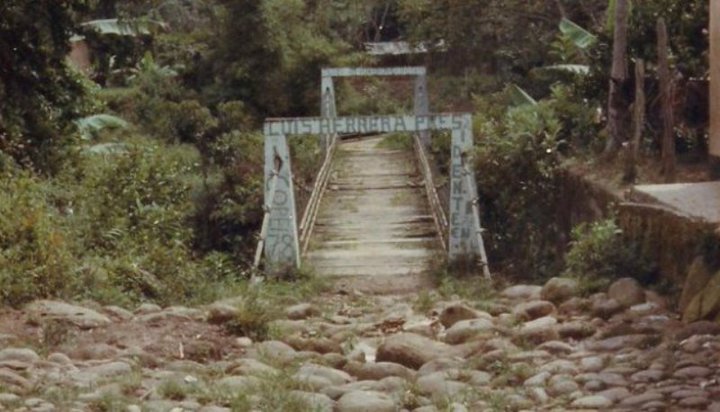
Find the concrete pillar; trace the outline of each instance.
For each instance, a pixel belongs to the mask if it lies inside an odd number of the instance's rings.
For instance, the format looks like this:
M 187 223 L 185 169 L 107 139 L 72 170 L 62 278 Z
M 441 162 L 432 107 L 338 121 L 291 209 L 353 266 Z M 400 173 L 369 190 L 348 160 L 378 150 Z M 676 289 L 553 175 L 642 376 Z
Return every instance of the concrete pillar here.
M 709 8 L 710 12 L 710 124 L 709 147 L 710 171 L 711 176 L 715 179 L 720 179 L 720 0 L 709 0 L 710 4 Z

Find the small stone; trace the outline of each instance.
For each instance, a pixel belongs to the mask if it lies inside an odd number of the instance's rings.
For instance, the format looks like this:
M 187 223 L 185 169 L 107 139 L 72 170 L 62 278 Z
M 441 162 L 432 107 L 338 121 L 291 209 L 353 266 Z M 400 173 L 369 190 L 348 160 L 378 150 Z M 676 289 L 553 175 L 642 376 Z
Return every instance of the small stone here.
M 531 299 L 535 297 L 539 297 L 541 292 L 542 288 L 541 286 L 529 285 L 517 285 L 506 288 L 500 294 L 504 297 L 511 299 L 523 300 L 527 300 Z
M 672 377 L 684 379 L 701 378 L 705 378 L 713 372 L 708 368 L 700 366 L 691 366 L 676 370 Z
M 441 357 L 455 354 L 456 350 L 451 346 L 444 343 L 435 341 L 424 336 L 407 333 L 400 333 L 387 337 L 385 340 L 377 349 L 376 360 L 382 362 L 394 362 L 408 367 L 414 369 L 418 369 L 424 364 L 430 361 Z
M 541 405 L 547 403 L 550 398 L 544 388 L 538 387 L 533 387 L 528 390 L 528 395 L 537 403 Z
M 137 315 L 142 315 L 154 313 L 162 311 L 162 309 L 159 305 L 150 303 L 143 303 L 136 308 L 134 312 Z
M 387 395 L 383 393 L 372 391 L 352 391 L 344 394 L 338 401 L 336 405 L 336 412 L 396 412 L 396 408 L 392 399 Z
M 639 406 L 650 402 L 663 400 L 663 395 L 659 393 L 655 392 L 648 392 L 641 394 L 627 397 L 620 402 L 620 406 Z
M 652 383 L 660 381 L 665 375 L 663 371 L 659 370 L 646 370 L 644 371 L 640 371 L 632 375 L 630 378 L 631 381 L 637 383 Z
M 519 318 L 527 320 L 532 320 L 550 315 L 556 313 L 556 308 L 554 304 L 548 301 L 539 300 L 539 301 L 524 302 L 520 304 L 513 309 L 513 313 Z
M 286 314 L 288 319 L 295 320 L 303 320 L 311 317 L 320 315 L 320 311 L 313 305 L 309 303 L 304 303 L 292 306 L 286 309 Z
M 558 379 L 552 379 L 548 386 L 547 391 L 550 395 L 556 397 L 570 394 L 578 390 L 579 386 L 576 382 L 566 377 L 562 377 Z
M 527 379 L 523 384 L 526 387 L 542 387 L 546 385 L 547 381 L 552 375 L 550 372 L 544 371 L 546 372 L 541 372 Z
M 221 387 L 234 392 L 242 392 L 251 391 L 258 387 L 261 382 L 258 378 L 250 376 L 228 376 L 221 379 L 216 382 L 217 387 Z
M 605 397 L 615 403 L 621 402 L 622 400 L 631 396 L 631 394 L 627 388 L 623 387 L 618 387 L 614 388 L 608 389 L 598 393 L 596 395 Z
M 561 303 L 568 299 L 577 295 L 579 291 L 578 283 L 576 280 L 568 278 L 560 278 L 556 277 L 550 279 L 543 287 L 541 291 L 541 299 L 556 303 Z
M 623 308 L 628 308 L 634 305 L 640 304 L 645 302 L 645 291 L 639 283 L 638 281 L 632 278 L 622 278 L 612 283 L 608 290 L 608 297 L 617 301 Z
M 580 321 L 572 321 L 561 324 L 557 329 L 560 336 L 565 339 L 571 339 L 580 340 L 591 336 L 595 334 L 596 330 L 595 326 L 588 322 Z
M 0 351 L 0 362 L 13 361 L 17 361 L 26 363 L 31 364 L 39 360 L 40 358 L 35 351 L 25 348 L 6 348 Z
M 4 368 L 0 368 L 0 386 L 6 387 L 9 389 L 11 389 L 23 391 L 31 386 L 31 382 L 27 379 L 20 375 L 14 372 Z
M 324 366 L 312 364 L 304 364 L 295 375 L 295 379 L 302 380 L 309 377 L 318 376 L 326 379 L 334 385 L 341 385 L 352 381 L 352 377 L 346 372 Z
M 577 399 L 571 403 L 571 406 L 575 408 L 588 409 L 603 409 L 611 407 L 614 403 L 609 399 L 602 396 L 594 395 L 596 396 L 588 396 Z
M 594 301 L 591 310 L 592 315 L 604 319 L 608 319 L 614 315 L 623 311 L 623 306 L 616 300 L 612 298 L 607 299 L 601 299 Z
M 57 320 L 65 320 L 83 329 L 90 329 L 108 325 L 112 322 L 107 316 L 103 315 L 98 312 L 91 309 L 59 301 L 43 300 L 38 300 L 29 304 L 25 309 L 30 317 L 38 319 Z
M 704 408 L 710 404 L 710 400 L 705 396 L 692 396 L 694 397 L 683 398 L 679 403 L 680 406 L 692 408 Z
M 558 332 L 556 330 L 557 320 L 552 317 L 544 317 L 524 323 L 521 327 L 516 337 L 525 341 L 537 344 L 548 341 L 555 340 L 559 338 Z
M 345 371 L 361 380 L 379 380 L 391 376 L 396 376 L 401 377 L 407 380 L 413 380 L 416 373 L 415 371 L 397 363 L 387 362 L 367 363 L 349 362 L 344 369 Z
M 446 331 L 445 342 L 452 344 L 459 344 L 467 341 L 481 334 L 491 332 L 494 330 L 494 326 L 491 320 L 480 318 L 475 319 L 460 320 Z
M 605 360 L 601 357 L 595 356 L 591 356 L 593 357 L 588 357 L 581 359 L 580 364 L 580 369 L 584 372 L 598 372 L 602 370 L 605 366 Z
M 465 320 L 477 319 L 480 318 L 491 319 L 491 316 L 483 312 L 474 309 L 461 302 L 453 302 L 444 307 L 440 314 L 439 318 L 442 325 L 446 328 L 450 328 L 458 322 Z
M 210 305 L 207 309 L 207 319 L 208 323 L 219 325 L 224 324 L 236 318 L 239 312 L 239 310 L 235 307 L 221 302 L 217 302 Z

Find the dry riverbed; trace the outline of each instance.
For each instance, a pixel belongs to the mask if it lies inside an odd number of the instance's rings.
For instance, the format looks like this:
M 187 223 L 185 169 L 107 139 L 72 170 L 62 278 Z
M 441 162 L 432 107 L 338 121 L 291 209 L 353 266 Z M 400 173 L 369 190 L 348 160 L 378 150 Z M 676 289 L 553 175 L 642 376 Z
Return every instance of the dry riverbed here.
M 651 411 L 720 410 L 720 370 L 718 363 L 720 325 L 707 322 L 685 325 L 666 306 L 665 299 L 627 279 L 616 282 L 606 293 L 580 298 L 574 280 L 554 279 L 544 285 L 518 285 L 496 291 L 460 287 L 457 294 L 439 289 L 400 295 L 381 296 L 331 288 L 304 302 L 273 303 L 279 315 L 264 323 L 262 308 L 235 298 L 199 308 L 140 306 L 131 312 L 120 308 L 38 301 L 19 311 L 6 310 L 0 313 L 0 410 L 29 411 L 338 411 L 539 411 L 546 410 Z

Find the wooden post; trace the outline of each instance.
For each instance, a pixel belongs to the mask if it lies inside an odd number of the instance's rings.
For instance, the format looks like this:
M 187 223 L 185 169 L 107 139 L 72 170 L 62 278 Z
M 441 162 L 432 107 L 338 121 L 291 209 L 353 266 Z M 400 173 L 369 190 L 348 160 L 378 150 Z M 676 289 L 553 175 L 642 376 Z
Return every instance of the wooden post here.
M 662 17 L 657 20 L 657 42 L 658 64 L 658 72 L 662 113 L 661 168 L 661 172 L 667 183 L 674 182 L 675 178 L 676 155 L 674 125 L 674 116 L 672 104 L 673 86 L 669 64 L 668 53 L 668 34 L 665 21 Z
M 627 56 L 628 9 L 628 0 L 617 0 L 614 18 L 614 28 L 613 51 L 608 103 L 608 138 L 604 154 L 609 158 L 615 155 L 621 144 L 627 140 L 627 128 L 629 120 L 628 108 L 629 104 L 628 100 L 624 93 L 624 86 L 628 79 Z
M 709 0 L 710 4 L 709 8 L 710 14 L 710 119 L 709 152 L 710 168 L 710 176 L 715 179 L 720 179 L 720 1 L 716 0 Z
M 646 105 L 645 86 L 645 65 L 643 59 L 637 59 L 635 66 L 635 100 L 633 104 L 633 135 L 628 150 L 626 161 L 626 167 L 623 179 L 625 183 L 634 183 L 637 177 L 637 162 L 639 150 L 644 129 Z

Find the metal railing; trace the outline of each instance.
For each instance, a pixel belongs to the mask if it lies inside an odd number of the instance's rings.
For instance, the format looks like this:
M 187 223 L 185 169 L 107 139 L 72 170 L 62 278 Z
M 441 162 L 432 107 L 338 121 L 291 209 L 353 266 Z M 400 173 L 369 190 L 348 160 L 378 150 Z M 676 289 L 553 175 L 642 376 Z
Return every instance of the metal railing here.
M 299 227 L 300 251 L 301 256 L 305 254 L 309 245 L 310 236 L 312 232 L 319 209 L 322 197 L 329 180 L 334 152 L 337 146 L 337 136 L 331 136 L 329 139 L 330 143 L 328 149 L 326 150 L 324 162 L 315 180 L 313 188 L 309 199 L 305 207 Z

